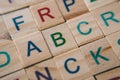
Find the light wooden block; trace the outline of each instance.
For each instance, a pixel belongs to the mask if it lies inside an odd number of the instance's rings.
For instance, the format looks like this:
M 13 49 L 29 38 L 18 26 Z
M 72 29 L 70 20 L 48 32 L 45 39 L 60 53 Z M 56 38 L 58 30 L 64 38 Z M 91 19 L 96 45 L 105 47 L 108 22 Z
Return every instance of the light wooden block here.
M 119 67 L 117 68 L 116 68 L 112 70 L 105 72 L 96 76 L 96 79 L 99 80 L 120 80 L 120 67 Z
M 38 31 L 38 29 L 35 23 L 31 13 L 28 8 L 24 8 L 26 9 L 22 9 L 14 12 L 9 13 L 5 15 L 3 15 L 3 17 L 9 32 L 13 39 L 24 36 L 33 32 Z
M 31 6 L 30 8 L 35 20 L 37 25 L 40 30 L 41 30 L 51 27 L 60 23 L 64 22 L 64 21 L 63 17 L 58 8 L 57 5 L 54 0 L 49 0 L 47 1 L 46 1 L 42 3 L 40 3 L 36 5 Z
M 91 69 L 94 73 L 95 74 L 99 73 L 114 67 L 120 65 L 120 62 L 118 58 L 115 54 L 112 48 L 108 42 L 107 42 L 106 38 L 101 38 L 103 39 L 98 40 L 83 46 L 80 48 L 82 53 L 86 56 L 85 57 L 88 62 Z
M 118 0 L 84 0 L 87 6 L 90 11 L 101 7 L 107 5 L 116 1 Z
M 0 15 L 0 39 L 10 39 L 10 36 L 7 29 L 2 17 Z
M 117 32 L 113 34 L 107 36 L 107 39 L 111 45 L 114 50 L 116 54 L 119 58 L 120 60 L 120 31 L 118 32 Z
M 47 0 L 26 0 L 26 1 L 28 4 L 29 5 L 37 4 L 43 2 Z
M 59 71 L 58 70 L 56 65 L 53 59 L 49 59 L 49 60 L 43 62 L 35 65 L 26 69 L 29 79 L 32 80 L 63 80 L 61 76 Z M 43 75 L 37 74 L 36 73 L 36 72 L 39 73 L 41 73 Z M 46 76 L 44 77 L 42 75 Z M 41 79 L 38 79 L 39 77 Z M 46 77 L 47 77 L 47 79 L 45 78 Z M 49 74 L 49 75 L 48 76 L 48 74 Z M 38 75 L 38 78 L 37 77 Z
M 74 36 L 76 41 L 79 46 L 87 43 L 95 40 L 103 37 L 104 36 L 102 32 L 97 24 L 97 22 L 95 21 L 90 13 L 86 13 L 86 14 L 80 16 L 72 19 L 71 20 L 67 20 L 69 21 L 67 22 L 72 33 L 73 33 L 73 37 Z
M 0 0 L 0 14 L 6 13 L 20 8 L 27 6 L 26 4 L 26 0 Z
M 26 73 L 24 69 L 19 71 L 18 71 L 9 75 L 6 76 L 2 78 L 0 78 L 0 80 L 28 80 L 27 74 Z
M 86 80 L 95 80 L 94 77 L 89 77 L 91 78 L 85 79 Z
M 120 22 L 120 9 L 119 8 L 120 6 L 118 2 L 114 2 L 116 3 L 113 3 L 109 5 L 107 5 L 98 9 L 93 10 L 92 13 L 98 23 L 105 35 L 107 35 L 120 30 L 120 26 L 119 28 Z
M 13 42 L 13 41 L 10 40 L 0 39 L 0 77 L 1 77 L 9 73 L 13 72 L 22 68 L 22 63 L 18 55 L 17 49 L 16 48 Z
M 85 13 L 88 12 L 87 6 L 85 4 L 83 0 L 56 0 L 57 3 L 65 19 L 67 20 L 77 16 Z
M 28 35 L 14 40 L 15 43 L 18 50 L 19 54 L 21 57 L 24 64 L 24 67 L 28 66 L 41 61 L 46 59 L 50 57 L 51 57 L 51 55 L 47 46 L 43 38 L 42 34 L 38 31 L 39 32 L 35 32 Z
M 92 77 L 92 72 L 89 67 L 87 62 L 86 61 L 85 57 L 81 54 L 81 52 L 79 48 L 75 49 L 60 55 L 55 57 L 54 59 L 61 74 L 63 78 L 63 80 L 79 80 L 77 79 L 81 80 L 85 80 L 85 79 L 90 77 L 91 75 Z M 65 65 L 67 65 L 68 70 L 67 70 Z
M 44 36 L 45 40 L 46 40 L 49 47 L 53 56 L 55 56 L 59 54 L 63 53 L 72 49 L 77 48 L 77 45 L 72 35 L 72 34 L 68 28 L 68 25 L 65 23 L 58 25 L 49 29 L 43 30 L 42 32 Z

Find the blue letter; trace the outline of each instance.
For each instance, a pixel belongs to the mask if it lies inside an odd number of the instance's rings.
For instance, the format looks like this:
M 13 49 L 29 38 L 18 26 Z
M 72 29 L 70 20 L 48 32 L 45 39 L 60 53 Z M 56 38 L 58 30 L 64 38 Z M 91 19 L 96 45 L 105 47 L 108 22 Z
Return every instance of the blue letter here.
M 20 24 L 24 23 L 24 21 L 17 22 L 16 20 L 20 18 L 23 18 L 23 16 L 19 16 L 14 18 L 13 17 L 13 21 L 17 30 L 19 31 L 20 30 L 19 25 Z
M 109 59 L 101 55 L 100 54 L 101 48 L 103 47 L 99 47 L 97 52 L 96 55 L 95 55 L 93 51 L 90 51 L 90 52 L 96 63 L 96 64 L 100 64 L 99 60 L 98 62 L 98 57 L 99 57 L 106 61 L 109 61 Z
M 74 58 L 70 58 L 66 60 L 64 64 L 64 66 L 67 71 L 68 72 L 72 74 L 77 73 L 79 71 L 80 67 L 81 66 L 77 66 L 76 70 L 72 71 L 68 68 L 68 65 L 67 65 L 69 61 L 73 61 L 76 62 L 76 59 Z
M 47 77 L 38 71 L 35 71 L 35 72 L 37 79 L 37 80 L 41 80 L 39 76 L 41 76 L 46 80 L 53 80 L 49 71 L 47 67 L 45 67 L 45 69 L 47 73 L 48 77 Z
M 114 13 L 109 11 L 110 12 L 106 12 L 102 14 L 101 13 L 101 18 L 102 18 L 104 22 L 107 27 L 109 26 L 108 20 L 115 21 L 113 22 L 119 23 L 120 21 L 114 18 L 115 14 Z M 104 17 L 108 15 L 110 15 L 110 17 L 109 17 L 105 18 L 107 17 Z
M 67 12 L 71 11 L 69 10 L 69 6 L 72 6 L 75 2 L 75 0 L 70 0 L 73 1 L 69 4 L 67 4 L 67 1 L 69 0 L 63 0 L 65 6 L 67 10 Z
M 38 52 L 42 52 L 32 41 L 28 41 L 28 56 L 30 56 L 30 52 L 33 50 L 37 50 Z M 34 46 L 33 47 L 32 49 L 30 45 Z
M 86 32 L 82 32 L 80 29 L 81 24 L 88 24 L 88 22 L 82 21 L 84 22 L 80 22 L 77 27 L 78 32 L 83 35 L 87 35 L 91 33 L 92 32 L 92 28 L 88 28 L 90 29 Z
M 5 63 L 1 65 L 0 64 L 0 68 L 7 66 L 10 62 L 10 57 L 8 53 L 6 52 L 0 52 L 0 54 L 1 54 L 5 55 L 7 59 L 6 63 Z

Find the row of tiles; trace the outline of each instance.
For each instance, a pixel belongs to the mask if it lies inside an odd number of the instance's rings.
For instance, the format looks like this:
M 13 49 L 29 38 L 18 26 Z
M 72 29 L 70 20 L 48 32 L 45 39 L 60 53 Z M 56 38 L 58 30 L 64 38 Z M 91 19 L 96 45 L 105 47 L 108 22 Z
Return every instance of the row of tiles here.
M 99 75 L 96 76 L 97 80 L 119 80 L 120 78 L 120 68 L 116 68 L 107 72 L 101 73 L 102 72 L 113 68 L 117 66 L 120 66 L 120 59 L 114 52 L 112 48 L 108 42 L 106 38 L 102 38 L 86 45 L 82 46 L 79 48 L 74 49 L 57 56 L 31 66 L 26 68 L 25 69 L 27 73 L 23 72 L 25 71 L 16 72 L 18 73 L 11 74 L 0 79 L 1 80 L 13 79 L 18 80 L 27 80 L 27 75 L 30 80 L 46 80 L 44 79 L 51 80 L 90 80 L 95 80 L 88 77 L 90 77 L 97 74 Z M 5 45 L 3 42 L 4 46 L 2 48 L 7 49 L 4 51 L 9 51 L 7 52 L 1 52 L 2 55 L 1 60 L 3 61 L 4 65 L 0 65 L 0 75 L 7 74 L 11 72 L 13 72 L 22 68 L 21 62 L 19 58 L 17 53 L 15 53 L 15 48 L 13 48 L 13 44 L 9 42 L 10 43 Z M 41 58 L 42 54 L 43 55 L 45 54 L 39 53 L 34 54 L 35 51 L 32 51 L 31 56 L 27 57 L 23 62 L 23 63 L 29 59 L 30 60 L 27 64 L 35 61 Z M 37 55 L 38 57 L 35 56 Z M 100 73 L 102 74 L 98 74 L 99 73 Z M 20 53 L 19 55 L 21 55 Z M 0 48 L 1 49 L 1 46 Z M 3 57 L 4 56 L 6 57 Z
M 118 0 L 111 0 L 107 1 L 101 0 L 68 0 L 70 1 L 64 0 L 56 0 L 57 3 L 63 13 L 64 13 L 70 12 L 70 8 L 71 9 L 75 10 L 74 11 L 75 14 L 77 11 L 77 10 L 80 11 L 81 12 L 82 11 L 83 13 L 82 9 L 83 11 L 83 8 L 87 10 L 87 6 L 89 10 L 92 10 L 108 4 L 114 2 Z M 2 14 L 12 11 L 22 8 L 26 7 L 27 6 L 32 6 L 33 4 L 42 3 L 46 1 L 49 1 L 47 0 L 19 0 L 21 1 L 17 0 L 1 0 L 0 3 L 0 14 Z M 73 9 L 77 9 L 75 8 L 78 7 L 79 7 L 79 10 L 78 9 L 76 10 Z

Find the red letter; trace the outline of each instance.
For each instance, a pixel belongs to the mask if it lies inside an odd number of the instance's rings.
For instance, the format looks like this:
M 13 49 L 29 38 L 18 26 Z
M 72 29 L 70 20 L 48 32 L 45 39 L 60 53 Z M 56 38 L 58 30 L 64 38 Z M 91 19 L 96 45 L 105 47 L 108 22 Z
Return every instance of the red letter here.
M 50 13 L 50 9 L 45 7 L 46 8 L 39 9 L 38 12 L 40 16 L 40 17 L 42 20 L 43 23 L 45 21 L 43 17 L 43 16 L 47 16 L 51 18 L 53 18 L 55 17 L 49 14 Z M 41 12 L 44 10 L 45 11 L 46 9 L 47 12 L 42 14 Z
M 108 80 L 119 80 L 120 78 L 119 76 L 111 79 Z

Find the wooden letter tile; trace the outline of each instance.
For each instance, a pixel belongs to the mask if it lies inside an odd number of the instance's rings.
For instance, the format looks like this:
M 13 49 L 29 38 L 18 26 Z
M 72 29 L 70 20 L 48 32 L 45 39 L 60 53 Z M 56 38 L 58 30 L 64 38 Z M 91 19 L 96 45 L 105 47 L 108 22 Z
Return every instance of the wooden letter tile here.
M 39 32 L 35 32 L 28 35 L 14 40 L 17 48 L 19 52 L 19 54 L 21 57 L 24 64 L 24 67 L 28 66 L 35 63 L 39 62 L 48 58 L 52 56 L 51 55 L 45 42 L 43 38 L 41 33 L 38 31 Z
M 79 48 L 72 50 L 68 52 L 55 57 L 54 59 L 61 74 L 63 78 L 63 80 L 85 80 L 85 79 L 90 77 L 92 74 L 92 73 L 89 67 L 87 62 L 86 61 L 86 60 L 82 54 L 81 53 Z
M 2 17 L 0 15 L 0 39 L 9 39 L 10 37 L 9 33 L 5 24 Z
M 82 54 L 84 54 L 86 59 L 88 60 L 89 64 L 89 65 L 91 69 L 94 73 L 95 74 L 96 74 L 109 69 L 114 67 L 120 65 L 120 62 L 118 58 L 115 54 L 112 48 L 107 41 L 106 38 L 101 38 L 103 39 L 98 40 L 83 46 L 80 48 L 82 52 Z
M 12 72 L 13 72 L 22 68 L 22 62 L 21 62 L 19 57 L 18 54 L 17 50 L 13 42 L 13 41 L 10 40 L 0 39 L 0 77 Z
M 26 0 L 0 0 L 0 14 L 1 14 L 11 11 L 21 8 L 27 6 L 26 4 Z
M 119 7 L 120 9 L 120 4 L 117 2 L 110 4 L 106 6 L 102 7 L 98 9 L 93 10 L 92 13 L 92 14 L 95 18 L 99 25 L 103 31 L 105 35 L 107 35 L 120 30 L 120 26 L 119 28 L 120 24 L 120 11 Z
M 5 22 L 9 32 L 13 39 L 23 36 L 27 34 L 29 34 L 38 30 L 38 29 L 35 23 L 33 17 L 32 19 L 32 14 L 30 12 L 28 8 L 27 8 L 13 12 L 7 14 L 3 16 Z
M 88 12 L 87 6 L 85 5 L 84 0 L 56 0 L 57 3 L 65 19 L 67 20 L 82 14 Z
M 108 71 L 104 73 L 102 73 L 96 76 L 96 79 L 99 80 L 120 80 L 120 67 L 119 67 L 117 68 L 116 68 L 112 70 Z
M 86 14 L 80 16 L 72 19 L 70 20 L 68 20 L 68 24 L 70 29 L 73 34 L 73 37 L 74 35 L 76 42 L 77 40 L 77 43 L 79 46 L 87 43 L 95 40 L 100 38 L 104 36 L 102 32 L 98 26 L 96 21 L 95 21 L 90 13 L 86 13 Z
M 59 72 L 55 63 L 53 59 L 49 59 L 49 60 L 42 62 L 31 67 L 26 69 L 28 76 L 30 80 L 63 80 Z
M 42 2 L 47 0 L 26 0 L 26 2 L 30 5 L 41 3 Z
M 116 54 L 119 58 L 120 60 L 120 31 L 118 32 L 117 32 L 108 36 L 107 37 L 108 40 L 114 50 Z
M 63 17 L 58 8 L 57 5 L 54 0 L 50 0 L 46 1 L 42 2 L 44 3 L 40 3 L 36 5 L 31 6 L 30 8 L 35 20 L 37 25 L 38 25 L 38 27 L 40 30 L 45 29 L 49 27 L 51 27 L 60 23 L 64 22 L 64 21 Z
M 106 5 L 114 2 L 118 0 L 84 0 L 87 6 L 90 11 L 95 9 Z
M 64 24 L 61 24 L 57 26 L 53 27 L 49 29 L 43 30 L 42 32 L 45 38 L 45 39 L 47 42 L 53 56 L 55 56 L 62 53 L 77 47 L 77 45 L 72 35 L 72 34 L 68 28 L 68 26 L 65 22 Z
M 0 78 L 0 80 L 28 80 L 27 74 L 26 73 L 24 69 L 19 71 L 18 71 L 9 75 L 6 76 L 2 78 Z
M 89 77 L 91 78 L 85 79 L 86 80 L 95 80 L 94 77 Z

